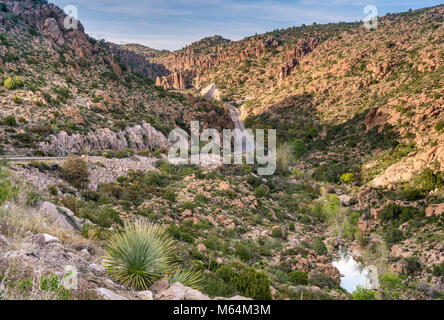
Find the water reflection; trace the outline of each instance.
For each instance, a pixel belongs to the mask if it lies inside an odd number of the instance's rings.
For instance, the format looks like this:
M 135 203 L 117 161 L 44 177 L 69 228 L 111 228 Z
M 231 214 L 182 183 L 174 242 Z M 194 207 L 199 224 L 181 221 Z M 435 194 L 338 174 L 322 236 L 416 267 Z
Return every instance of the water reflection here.
M 341 277 L 341 287 L 351 293 L 355 291 L 358 286 L 368 289 L 377 289 L 379 285 L 378 280 L 377 270 L 375 266 L 367 266 L 353 259 L 352 255 L 347 251 L 342 251 L 340 255 L 337 259 L 333 261 L 333 265 L 338 269 L 343 277 Z

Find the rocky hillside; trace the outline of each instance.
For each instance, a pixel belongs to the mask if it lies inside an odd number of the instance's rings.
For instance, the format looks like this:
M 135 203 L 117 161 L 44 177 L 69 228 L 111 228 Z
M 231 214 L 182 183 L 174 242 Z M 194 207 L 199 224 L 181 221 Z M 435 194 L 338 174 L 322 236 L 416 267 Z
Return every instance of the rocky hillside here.
M 4 153 L 30 153 L 63 154 L 88 150 L 93 151 L 109 149 L 153 149 L 166 146 L 163 139 L 156 139 L 176 126 L 186 127 L 191 119 L 200 119 L 205 126 L 222 127 L 230 126 L 228 114 L 220 105 L 187 95 L 166 93 L 162 88 L 156 87 L 149 77 L 156 72 L 163 72 L 164 67 L 146 63 L 144 57 L 109 43 L 99 42 L 85 34 L 80 21 L 77 30 L 72 29 L 66 30 L 64 26 L 65 15 L 59 7 L 41 1 L 4 1 L 0 15 L 0 72 L 2 76 L 2 85 L 0 89 L 2 149 Z M 136 141 L 137 147 L 128 141 Z
M 5 154 L 56 155 L 82 154 L 59 161 L 20 164 L 0 161 L 0 299 L 170 299 L 185 300 L 222 299 L 442 299 L 444 295 L 444 199 L 443 26 L 444 6 L 381 17 L 378 30 L 366 31 L 360 23 L 302 26 L 258 35 L 234 42 L 218 36 L 202 39 L 177 52 L 157 51 L 135 44 L 121 46 L 88 38 L 80 23 L 78 30 L 66 30 L 63 23 L 66 16 L 59 8 L 44 1 L 0 1 L 0 72 L 3 77 L 0 92 L 0 146 Z M 212 158 L 202 159 L 199 165 L 172 165 L 164 155 L 167 131 L 177 126 L 187 129 L 190 120 L 200 119 L 204 127 L 228 128 L 233 126 L 222 103 L 227 101 L 239 107 L 247 127 L 278 129 L 277 172 L 271 177 L 258 177 L 256 165 L 218 165 Z M 350 252 L 356 260 L 377 269 L 376 287 L 345 291 L 337 263 L 342 249 Z M 131 265 L 135 262 L 157 262 L 146 247 L 157 250 L 165 263 L 153 264 L 157 272 L 147 274 L 147 265 Z M 79 288 L 69 289 L 64 285 L 74 266 L 78 272 Z M 115 251 L 125 254 L 114 269 L 112 262 Z M 137 235 L 128 242 L 119 240 L 135 231 Z M 144 234 L 159 227 L 152 239 Z M 152 247 L 157 234 L 162 245 Z M 133 228 L 136 221 L 142 233 Z
M 147 60 L 164 65 L 172 74 L 157 76 L 157 84 L 167 89 L 203 88 L 212 83 L 216 84 L 222 98 L 238 104 L 248 127 L 277 127 L 281 143 L 303 140 L 305 152 L 301 156 L 305 166 L 324 172 L 330 181 L 337 181 L 344 172 L 353 171 L 363 183 L 371 182 L 375 186 L 387 186 L 409 180 L 425 166 L 437 170 L 443 170 L 443 93 L 444 31 L 443 20 L 444 6 L 388 15 L 379 19 L 378 30 L 367 31 L 361 23 L 344 23 L 295 27 L 246 38 L 232 43 L 220 37 L 205 39 L 179 51 L 148 56 Z

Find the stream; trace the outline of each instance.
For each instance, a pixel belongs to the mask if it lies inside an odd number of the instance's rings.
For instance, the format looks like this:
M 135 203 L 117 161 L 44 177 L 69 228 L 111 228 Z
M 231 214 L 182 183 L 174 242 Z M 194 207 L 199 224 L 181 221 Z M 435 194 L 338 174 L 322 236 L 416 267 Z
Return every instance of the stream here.
M 342 276 L 341 279 L 341 287 L 350 293 L 352 293 L 356 290 L 358 286 L 368 289 L 376 289 L 379 287 L 378 274 L 376 267 L 371 265 L 367 266 L 355 260 L 350 252 L 346 250 L 340 250 L 340 256 L 334 260 L 332 264 L 339 270 Z

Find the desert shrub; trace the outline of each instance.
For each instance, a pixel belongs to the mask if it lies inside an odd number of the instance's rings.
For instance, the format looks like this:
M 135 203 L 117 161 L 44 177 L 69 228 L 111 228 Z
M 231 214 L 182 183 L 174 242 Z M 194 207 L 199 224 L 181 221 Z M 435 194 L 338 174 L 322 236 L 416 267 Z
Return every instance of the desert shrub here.
M 272 230 L 271 236 L 274 238 L 282 238 L 283 236 L 283 234 L 281 228 L 277 227 Z
M 303 140 L 301 139 L 295 139 L 292 144 L 292 150 L 294 154 L 296 159 L 299 159 L 305 152 L 305 144 Z
M 10 115 L 3 118 L 3 120 L 4 124 L 9 126 L 13 127 L 17 126 L 17 122 L 16 119 L 14 115 Z
M 432 268 L 432 273 L 433 275 L 438 277 L 440 276 L 444 278 L 444 262 L 440 263 L 442 264 L 434 265 Z
M 210 199 L 204 195 L 202 194 L 197 194 L 195 197 L 195 201 L 198 203 L 205 204 L 209 203 Z
M 84 190 L 83 192 L 82 190 L 81 197 L 86 201 L 98 201 L 100 197 L 100 195 L 97 191 L 91 190 Z
M 166 189 L 163 195 L 163 197 L 164 199 L 169 201 L 171 202 L 175 202 L 176 200 L 176 193 L 171 189 Z
M 387 247 L 390 248 L 395 244 L 400 242 L 404 240 L 404 236 L 402 232 L 394 226 L 389 226 L 384 229 L 384 232 L 383 237 Z
M 289 230 L 293 232 L 295 231 L 295 227 L 294 223 L 290 223 L 289 226 Z
M 26 204 L 30 206 L 34 206 L 43 201 L 43 196 L 38 193 L 34 191 L 31 191 L 27 193 L 26 198 Z
M 314 240 L 312 248 L 318 255 L 326 255 L 328 252 L 327 248 L 322 240 L 322 238 L 318 237 Z
M 340 182 L 351 185 L 352 184 L 355 182 L 356 178 L 355 174 L 351 173 L 344 173 L 340 178 Z
M 411 186 L 405 186 L 400 193 L 400 197 L 405 200 L 408 201 L 415 201 L 424 198 L 424 195 L 422 190 L 418 188 Z
M 371 289 L 368 289 L 358 286 L 352 295 L 354 300 L 376 300 L 376 291 Z
M 321 288 L 328 288 L 332 289 L 335 288 L 339 288 L 340 284 L 340 280 L 337 280 L 330 277 L 323 273 L 318 272 L 314 272 L 314 273 L 310 275 L 309 282 L 310 285 L 317 286 Z
M 97 207 L 93 208 L 79 208 L 79 215 L 83 218 L 87 219 L 99 226 L 105 228 L 109 228 L 115 224 L 122 224 L 122 220 L 120 218 L 119 213 L 110 207 Z
M 247 178 L 247 183 L 251 185 L 251 186 L 256 188 L 257 187 L 259 186 L 263 183 L 261 179 L 253 175 L 249 175 Z
M 9 90 L 13 90 L 18 88 L 23 87 L 23 83 L 21 79 L 18 77 L 13 78 L 9 77 L 10 78 L 6 78 L 3 83 L 5 88 Z
M 205 285 L 205 292 L 211 297 L 231 297 L 235 295 L 236 293 L 236 289 L 223 281 L 222 279 L 214 275 L 207 275 L 205 281 L 204 279 Z
M 271 300 L 270 283 L 268 276 L 263 272 L 258 271 L 255 269 L 236 263 L 234 263 L 229 266 L 221 266 L 215 274 L 224 281 L 228 285 L 236 289 L 240 295 L 251 298 L 255 300 Z
M 390 272 L 385 272 L 380 278 L 380 286 L 383 288 L 388 288 L 393 289 L 398 288 L 402 286 L 402 281 L 398 274 L 397 274 Z
M 39 286 L 41 290 L 54 293 L 57 297 L 58 299 L 63 300 L 69 300 L 71 295 L 71 294 L 70 290 L 69 290 L 64 287 L 62 282 L 58 275 L 54 273 L 48 276 L 46 276 L 42 277 L 40 281 Z
M 289 144 L 285 144 L 278 148 L 276 155 L 276 173 L 282 176 L 286 176 L 290 174 L 289 169 L 292 161 L 292 157 L 291 148 Z
M 237 242 L 235 248 L 235 253 L 242 261 L 247 262 L 251 260 L 252 258 L 252 254 L 250 248 L 246 245 L 239 242 Z
M 14 197 L 15 197 L 18 191 L 18 187 L 12 185 L 11 181 L 10 180 L 6 180 L 4 181 L 0 181 L 0 205 L 2 205 L 7 201 Z M 0 171 L 1 173 L 1 169 Z
M 410 220 L 410 219 L 414 218 L 415 215 L 419 213 L 419 212 L 416 208 L 412 207 L 404 207 L 394 203 L 393 203 L 386 205 L 381 211 L 378 216 L 379 219 L 384 222 L 397 220 L 401 223 L 403 223 Z
M 444 122 L 440 122 L 435 125 L 435 130 L 438 132 L 440 132 L 444 130 Z
M 437 188 L 441 187 L 443 183 L 442 178 L 440 174 L 436 174 L 429 168 L 425 168 L 421 173 L 416 179 L 416 184 L 418 184 L 424 191 L 429 192 Z
M 194 203 L 190 201 L 187 201 L 182 204 L 182 209 L 185 210 L 194 210 L 195 206 L 195 204 Z
M 165 187 L 167 186 L 169 182 L 167 177 L 157 172 L 153 171 L 148 171 L 143 178 L 143 182 L 147 185 L 161 187 Z
M 408 274 L 414 274 L 421 270 L 421 264 L 418 259 L 419 258 L 414 257 L 404 258 L 405 269 L 405 273 Z
M 78 156 L 69 156 L 65 161 L 62 166 L 61 170 L 61 174 L 62 178 L 73 186 L 77 188 L 84 188 L 88 183 L 90 174 L 88 164 L 86 160 Z
M 305 272 L 298 270 L 297 270 L 290 272 L 288 275 L 289 280 L 293 283 L 291 284 L 300 285 L 308 285 L 308 274 Z
M 48 188 L 48 192 L 51 194 L 49 195 L 56 196 L 59 194 L 59 190 L 58 190 L 57 186 L 53 185 Z

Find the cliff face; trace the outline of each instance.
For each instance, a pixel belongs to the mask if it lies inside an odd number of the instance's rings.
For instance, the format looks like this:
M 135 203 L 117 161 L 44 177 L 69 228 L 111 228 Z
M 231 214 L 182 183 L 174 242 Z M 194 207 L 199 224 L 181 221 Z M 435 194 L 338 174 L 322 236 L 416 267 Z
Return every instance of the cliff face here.
M 74 153 L 80 153 L 110 150 L 123 150 L 130 148 L 136 151 L 145 150 L 155 150 L 169 147 L 169 143 L 166 137 L 147 123 L 140 125 L 130 127 L 116 133 L 107 128 L 97 130 L 96 132 L 90 132 L 86 135 L 80 134 L 76 134 L 70 135 L 63 131 L 55 135 L 50 136 L 46 142 L 41 143 L 40 148 L 42 151 L 59 156 L 62 156 Z

